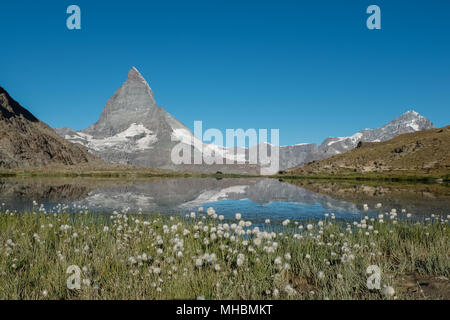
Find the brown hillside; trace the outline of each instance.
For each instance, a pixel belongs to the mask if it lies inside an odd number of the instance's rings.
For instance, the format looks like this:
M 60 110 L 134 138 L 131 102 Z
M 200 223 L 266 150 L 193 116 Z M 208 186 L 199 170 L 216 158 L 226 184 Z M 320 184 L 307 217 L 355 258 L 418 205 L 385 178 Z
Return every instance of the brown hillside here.
M 304 175 L 327 174 L 374 173 L 393 173 L 410 172 L 424 174 L 445 174 L 450 172 L 450 125 L 442 128 L 426 130 L 412 133 L 402 134 L 388 141 L 373 143 L 360 143 L 357 148 L 351 151 L 334 156 L 328 159 L 308 164 L 302 167 L 294 168 L 287 170 L 288 174 Z
M 86 150 L 71 143 L 62 138 L 52 129 L 46 124 L 42 122 L 24 108 L 16 101 L 0 86 L 0 168 L 14 168 L 43 167 L 51 165 L 81 165 L 102 164 L 103 162 L 96 157 L 92 155 Z

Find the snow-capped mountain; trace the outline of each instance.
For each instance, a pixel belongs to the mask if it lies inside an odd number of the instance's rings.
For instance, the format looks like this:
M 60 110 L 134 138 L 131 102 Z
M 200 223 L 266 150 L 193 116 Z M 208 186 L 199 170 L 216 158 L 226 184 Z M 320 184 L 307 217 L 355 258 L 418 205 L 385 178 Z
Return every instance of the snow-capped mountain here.
M 225 159 L 230 156 L 232 150 L 216 145 L 204 144 L 196 138 L 190 130 L 161 107 L 156 104 L 153 93 L 149 85 L 136 68 L 132 67 L 128 74 L 128 78 L 107 102 L 101 114 L 100 118 L 96 123 L 84 130 L 76 131 L 69 128 L 59 128 L 55 129 L 59 135 L 72 142 L 80 144 L 86 147 L 94 154 L 109 162 L 127 164 L 146 167 L 152 167 L 185 171 L 212 172 L 220 171 L 226 173 L 233 172 L 258 174 L 260 169 L 255 165 L 174 165 L 171 160 L 171 153 L 174 146 L 181 143 L 190 147 L 192 156 L 197 151 L 199 145 L 222 155 Z
M 324 140 L 320 146 L 313 144 L 301 144 L 297 145 L 280 147 L 280 169 L 284 169 L 294 167 L 301 166 L 312 161 L 322 160 L 330 157 L 334 155 L 349 151 L 357 147 L 359 142 L 379 142 L 389 140 L 401 134 L 435 128 L 431 121 L 412 110 L 411 110 L 396 118 L 387 124 L 375 129 L 364 129 L 350 136 L 344 137 L 331 137 Z
M 171 135 L 175 130 L 190 132 L 187 128 L 168 113 L 162 108 L 156 105 L 152 90 L 136 68 L 132 68 L 128 74 L 128 78 L 108 101 L 102 112 L 99 120 L 87 129 L 79 131 L 75 131 L 69 128 L 56 129 L 58 133 L 72 142 L 81 144 L 86 147 L 93 153 L 108 161 L 129 164 L 148 166 L 165 166 L 165 157 L 159 158 L 160 152 L 171 144 Z
M 349 150 L 355 148 L 360 141 L 367 142 L 377 142 L 389 140 L 400 134 L 413 132 L 432 128 L 434 127 L 430 120 L 418 114 L 417 112 L 410 110 L 383 126 L 374 130 L 368 129 L 362 130 L 349 137 L 327 138 L 320 147 L 321 150 L 328 153 L 341 153 Z
M 247 164 L 221 165 L 175 165 L 171 159 L 171 153 L 174 146 L 181 143 L 190 147 L 192 155 L 199 151 L 199 147 L 210 150 L 226 159 L 232 156 L 234 150 L 220 146 L 203 143 L 197 139 L 189 129 L 173 117 L 155 102 L 153 91 L 137 69 L 133 67 L 128 74 L 128 78 L 108 101 L 102 112 L 99 120 L 87 129 L 79 131 L 75 131 L 69 128 L 63 128 L 55 129 L 61 136 L 74 143 L 80 144 L 88 148 L 90 152 L 109 162 L 176 170 L 203 172 L 246 173 L 260 174 L 260 166 Z M 311 161 L 320 160 L 354 149 L 360 141 L 367 142 L 385 141 L 400 134 L 433 128 L 433 124 L 426 118 L 413 111 L 409 111 L 380 128 L 362 130 L 349 137 L 328 138 L 319 146 L 315 144 L 305 143 L 289 146 L 282 146 L 279 150 L 280 170 L 303 165 Z M 240 157 L 248 154 L 248 150 L 244 150 Z

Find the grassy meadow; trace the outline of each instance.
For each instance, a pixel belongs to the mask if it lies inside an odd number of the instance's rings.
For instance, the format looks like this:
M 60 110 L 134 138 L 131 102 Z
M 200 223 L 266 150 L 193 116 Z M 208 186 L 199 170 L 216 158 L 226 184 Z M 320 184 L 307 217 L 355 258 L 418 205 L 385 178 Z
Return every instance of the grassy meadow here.
M 36 204 L 31 212 L 19 213 L 0 208 L 0 299 L 292 299 L 450 299 L 448 279 L 450 273 L 448 216 L 419 219 L 407 213 L 388 210 L 381 207 L 354 222 L 340 221 L 331 213 L 316 221 L 261 221 L 257 224 L 247 221 L 239 214 L 232 220 L 228 220 L 210 208 L 183 216 L 174 216 L 121 212 L 110 214 L 92 214 L 85 208 L 78 208 L 77 213 L 68 213 L 63 205 L 52 213 Z

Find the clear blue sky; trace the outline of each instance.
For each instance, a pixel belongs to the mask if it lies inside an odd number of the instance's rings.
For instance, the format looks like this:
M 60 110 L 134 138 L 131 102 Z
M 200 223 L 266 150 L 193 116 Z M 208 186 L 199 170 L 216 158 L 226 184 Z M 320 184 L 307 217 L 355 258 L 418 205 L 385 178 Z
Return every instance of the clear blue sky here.
M 329 1 L 248 1 L 244 0 L 170 1 L 97 1 L 93 0 L 53 1 L 2 1 L 0 12 L 1 49 L 0 54 L 0 83 L 11 95 L 43 121 L 54 127 L 68 126 L 77 129 L 83 129 L 97 121 L 107 100 L 126 78 L 130 66 L 136 66 L 152 87 L 157 103 L 190 128 L 195 120 L 203 120 L 205 128 L 279 128 L 281 145 L 305 142 L 320 142 L 328 136 L 342 136 L 352 134 L 360 129 L 378 127 L 411 108 L 428 117 L 438 126 L 450 125 L 450 0 L 392 1 L 337 0 Z M 82 30 L 71 31 L 66 28 L 66 7 L 71 4 L 80 5 L 82 14 Z M 367 30 L 365 10 L 372 3 L 381 7 L 382 30 Z

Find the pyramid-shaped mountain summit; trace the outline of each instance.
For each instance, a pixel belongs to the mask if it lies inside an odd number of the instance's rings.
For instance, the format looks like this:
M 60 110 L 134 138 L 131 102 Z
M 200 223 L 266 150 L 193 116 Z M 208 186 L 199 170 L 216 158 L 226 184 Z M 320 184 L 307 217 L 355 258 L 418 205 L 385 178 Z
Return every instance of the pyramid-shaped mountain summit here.
M 129 72 L 127 80 L 122 85 L 107 102 L 98 121 L 83 132 L 97 138 L 112 137 L 132 128 L 140 127 L 137 132 L 141 134 L 145 132 L 159 139 L 163 139 L 168 132 L 170 139 L 170 134 L 173 129 L 188 129 L 176 120 L 162 108 L 156 105 L 153 92 L 149 85 L 134 66 Z M 149 139 L 156 143 L 157 139 Z
M 85 146 L 94 154 L 109 162 L 156 168 L 176 170 L 185 170 L 201 172 L 214 172 L 218 171 L 227 172 L 257 173 L 255 166 L 236 165 L 232 166 L 221 166 L 176 165 L 172 163 L 171 154 L 173 147 L 179 143 L 186 143 L 194 154 L 193 142 L 195 137 L 190 130 L 161 107 L 156 104 L 153 92 L 148 83 L 134 66 L 128 73 L 127 79 L 107 102 L 97 122 L 85 130 L 75 131 L 69 128 L 61 128 L 55 129 L 59 134 L 70 141 Z

